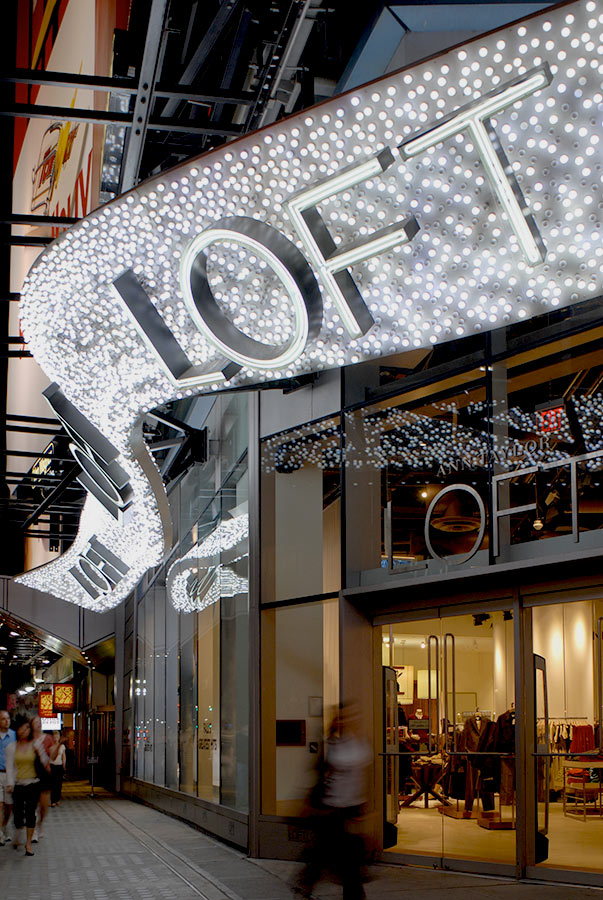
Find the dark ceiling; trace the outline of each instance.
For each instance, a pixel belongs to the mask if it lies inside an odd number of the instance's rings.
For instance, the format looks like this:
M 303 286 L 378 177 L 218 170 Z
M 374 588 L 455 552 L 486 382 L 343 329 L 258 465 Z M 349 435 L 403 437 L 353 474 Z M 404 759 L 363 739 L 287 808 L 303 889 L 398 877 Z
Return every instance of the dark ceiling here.
M 15 236 L 12 226 L 44 222 L 26 210 L 12 209 L 13 123 L 41 111 L 29 102 L 16 102 L 16 86 L 26 84 L 29 98 L 35 85 L 50 83 L 103 92 L 110 95 L 106 110 L 44 108 L 48 121 L 92 122 L 106 125 L 101 202 L 106 202 L 144 179 L 332 94 L 363 33 L 385 4 L 376 1 L 355 8 L 352 16 L 346 0 L 324 3 L 318 0 L 225 0 L 221 3 L 184 0 L 131 0 L 128 27 L 114 31 L 112 78 L 16 68 L 18 3 L 35 6 L 34 0 L 23 0 L 5 5 L 3 20 L 5 68 L 0 73 L 0 112 L 3 130 L 0 194 L 2 213 L 0 220 L 0 458 L 0 574 L 12 575 L 24 569 L 24 536 L 49 539 L 51 549 L 65 551 L 75 535 L 84 498 L 66 436 L 54 418 L 23 416 L 19 410 L 6 408 L 8 360 L 29 354 L 19 335 L 9 334 L 9 306 L 20 298 L 10 291 L 10 249 L 15 245 L 44 246 L 51 238 Z M 154 443 L 158 462 L 167 451 L 161 444 L 183 444 L 165 478 L 174 478 L 197 460 L 199 437 L 180 426 L 181 408 L 168 408 L 148 425 L 148 441 Z M 40 435 L 40 455 L 24 447 L 7 452 L 7 435 Z M 44 224 L 67 227 L 74 219 L 46 217 Z M 46 2 L 57 19 L 62 0 L 56 5 Z
M 20 297 L 10 293 L 10 246 L 45 246 L 50 237 L 14 235 L 14 225 L 69 226 L 76 219 L 32 216 L 30 211 L 12 208 L 13 135 L 15 123 L 36 114 L 53 121 L 90 122 L 106 126 L 100 203 L 106 202 L 152 175 L 332 95 L 384 10 L 403 25 L 404 9 L 418 8 L 416 2 L 350 4 L 348 0 L 137 0 L 122 4 L 130 12 L 124 27 L 114 31 L 112 78 L 17 68 L 17 13 L 24 8 L 40 11 L 40 4 L 51 13 L 50 29 L 58 27 L 60 9 L 73 0 L 14 0 L 3 5 L 3 67 L 0 71 L 0 119 L 2 123 L 0 197 L 0 512 L 0 574 L 13 575 L 24 569 L 24 537 L 49 540 L 51 550 L 64 551 L 75 535 L 85 494 L 76 480 L 78 470 L 69 451 L 67 438 L 55 418 L 23 415 L 21 409 L 7 409 L 7 369 L 10 359 L 30 355 L 19 334 L 9 334 L 9 309 Z M 203 437 L 182 424 L 183 402 L 166 407 L 147 423 L 147 438 L 160 464 L 176 444 L 181 450 L 171 454 L 162 470 L 167 481 L 176 477 L 201 458 Z M 93 110 L 36 106 L 31 102 L 35 86 L 49 83 L 95 91 L 109 100 Z M 12 437 L 38 435 L 40 453 L 19 445 L 7 453 L 7 433 Z M 438 6 L 450 7 L 458 0 L 422 0 L 431 17 L 438 17 Z

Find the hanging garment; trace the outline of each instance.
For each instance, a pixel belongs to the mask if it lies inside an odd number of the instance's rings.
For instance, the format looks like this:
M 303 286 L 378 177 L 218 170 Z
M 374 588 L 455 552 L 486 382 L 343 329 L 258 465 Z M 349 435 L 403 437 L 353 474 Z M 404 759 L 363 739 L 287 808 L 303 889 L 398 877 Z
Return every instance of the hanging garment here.
M 496 725 L 495 748 L 497 752 L 515 754 L 515 710 L 509 710 L 499 716 Z M 515 788 L 515 756 L 500 759 L 500 804 L 510 805 L 514 802 Z
M 479 772 L 478 788 L 484 811 L 494 809 L 494 794 L 500 790 L 500 759 L 497 755 L 476 757 L 476 766 Z M 486 720 L 482 725 L 477 749 L 479 753 L 485 753 L 496 750 L 496 742 L 497 728 L 494 722 Z
M 489 742 L 490 726 L 494 729 L 494 724 L 481 717 L 471 716 L 465 722 L 460 742 L 459 750 L 467 754 L 466 759 L 465 808 L 468 812 L 472 810 L 475 796 L 479 792 L 484 810 L 492 810 L 494 806 L 494 799 L 492 791 L 480 789 L 480 781 L 481 775 L 478 761 L 479 757 L 472 757 L 471 753 L 478 752 L 482 733 L 485 737 L 485 742 Z
M 581 753 L 595 749 L 594 730 L 591 724 L 585 725 L 575 725 L 572 729 L 572 739 L 570 747 L 570 753 Z
M 462 727 L 458 725 L 454 727 L 451 739 L 451 748 L 454 752 L 448 757 L 448 763 L 441 784 L 446 796 L 458 800 L 463 800 L 465 797 L 466 783 L 466 757 L 457 755 L 462 749 Z

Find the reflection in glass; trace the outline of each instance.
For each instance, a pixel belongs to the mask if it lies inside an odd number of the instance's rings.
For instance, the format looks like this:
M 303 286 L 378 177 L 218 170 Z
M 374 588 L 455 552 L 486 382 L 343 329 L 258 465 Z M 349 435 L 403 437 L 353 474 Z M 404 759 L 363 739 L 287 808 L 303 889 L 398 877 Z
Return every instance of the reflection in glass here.
M 142 599 L 138 602 L 137 661 L 134 682 L 135 718 L 135 776 L 246 812 L 248 808 L 248 556 L 249 550 L 248 525 L 247 398 L 243 395 L 214 398 L 203 406 L 205 418 L 196 425 L 208 428 L 210 452 L 208 462 L 191 467 L 169 496 L 181 537 L 167 562 L 148 577 Z M 212 440 L 221 447 L 221 454 L 211 454 Z
M 320 594 L 340 589 L 340 475 L 341 441 L 339 418 L 331 418 L 263 440 L 261 462 L 261 507 L 262 596 L 263 602 Z

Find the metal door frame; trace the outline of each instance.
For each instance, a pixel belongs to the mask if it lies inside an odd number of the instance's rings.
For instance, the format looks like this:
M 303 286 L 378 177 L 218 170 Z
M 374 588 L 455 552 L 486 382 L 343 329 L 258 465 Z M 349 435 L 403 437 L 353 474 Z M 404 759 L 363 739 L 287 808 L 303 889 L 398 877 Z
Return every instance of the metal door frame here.
M 558 884 L 568 883 L 601 888 L 603 872 L 592 872 L 544 866 L 535 862 L 535 833 L 537 825 L 535 762 L 538 756 L 547 755 L 538 752 L 533 725 L 536 719 L 535 692 L 535 668 L 533 661 L 532 608 L 593 599 L 593 591 L 586 587 L 584 591 L 574 590 L 554 594 L 527 596 L 523 598 L 517 597 L 522 626 L 522 650 L 521 659 L 524 680 L 521 689 L 524 696 L 524 709 L 526 726 L 523 730 L 524 734 L 523 772 L 524 782 L 522 790 L 524 839 L 518 846 L 521 858 L 520 875 L 529 880 L 547 881 Z M 596 654 L 598 658 L 597 685 L 597 709 L 603 708 L 603 692 L 601 662 L 603 651 L 603 622 L 600 618 L 597 623 L 597 645 Z M 603 740 L 603 729 L 600 729 L 600 741 Z M 601 591 L 596 591 L 598 599 Z
M 518 660 L 518 643 L 517 638 L 520 610 L 518 596 L 510 596 L 502 600 L 475 602 L 440 607 L 433 606 L 427 609 L 404 610 L 398 614 L 392 613 L 382 616 L 376 616 L 373 623 L 377 627 L 388 624 L 407 623 L 430 620 L 442 623 L 447 619 L 457 616 L 512 609 L 514 625 L 515 691 L 516 701 L 516 722 L 520 722 L 521 709 L 518 703 L 518 691 L 520 687 L 520 676 Z M 526 830 L 520 828 L 520 811 L 518 802 L 517 807 L 516 842 L 516 864 L 488 862 L 466 858 L 461 859 L 446 857 L 444 839 L 442 834 L 441 856 L 431 856 L 382 850 L 380 854 L 380 860 L 388 863 L 436 867 L 444 870 L 475 873 L 515 878 L 522 876 L 522 868 L 520 862 L 520 838 Z M 523 743 L 520 738 L 522 729 L 518 726 L 516 730 L 516 770 L 519 775 L 519 767 L 524 765 Z M 448 643 L 445 638 L 450 632 L 445 631 L 445 625 L 440 624 L 439 632 L 442 638 L 442 649 L 446 658 Z M 431 675 L 428 673 L 428 688 L 431 695 Z M 438 671 L 441 663 L 438 655 Z

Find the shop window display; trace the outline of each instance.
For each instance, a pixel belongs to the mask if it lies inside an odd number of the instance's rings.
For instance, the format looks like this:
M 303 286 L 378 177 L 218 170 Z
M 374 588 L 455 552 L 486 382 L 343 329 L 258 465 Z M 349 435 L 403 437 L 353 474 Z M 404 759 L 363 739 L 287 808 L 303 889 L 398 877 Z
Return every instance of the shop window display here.
M 484 566 L 575 549 L 599 546 L 603 515 L 601 496 L 603 472 L 603 433 L 600 426 L 603 403 L 601 355 L 594 342 L 575 347 L 571 338 L 477 367 L 440 383 L 404 393 L 394 399 L 350 411 L 344 416 L 347 556 L 347 585 L 380 582 L 392 574 L 413 576 L 442 573 L 460 566 Z
M 348 517 L 348 578 L 352 584 L 360 577 L 360 572 L 377 571 L 423 571 L 431 558 L 463 557 L 488 548 L 488 536 L 482 527 L 480 500 L 486 491 L 488 474 L 488 434 L 484 427 L 486 386 L 483 374 L 478 369 L 467 374 L 460 385 L 442 393 L 438 399 L 426 402 L 426 390 L 413 398 L 405 397 L 386 407 L 369 407 L 346 414 L 346 510 Z M 446 494 L 443 489 L 454 485 L 463 486 Z M 365 524 L 368 520 L 372 525 L 367 541 Z M 471 467 L 462 465 L 461 460 L 472 461 Z
M 493 610 L 489 612 L 402 623 L 383 627 L 383 662 L 386 673 L 391 672 L 394 689 L 386 695 L 385 725 L 386 729 L 388 790 L 386 838 L 391 852 L 423 856 L 463 858 L 470 842 L 472 857 L 507 864 L 514 863 L 516 822 L 514 663 L 513 617 L 510 610 Z

